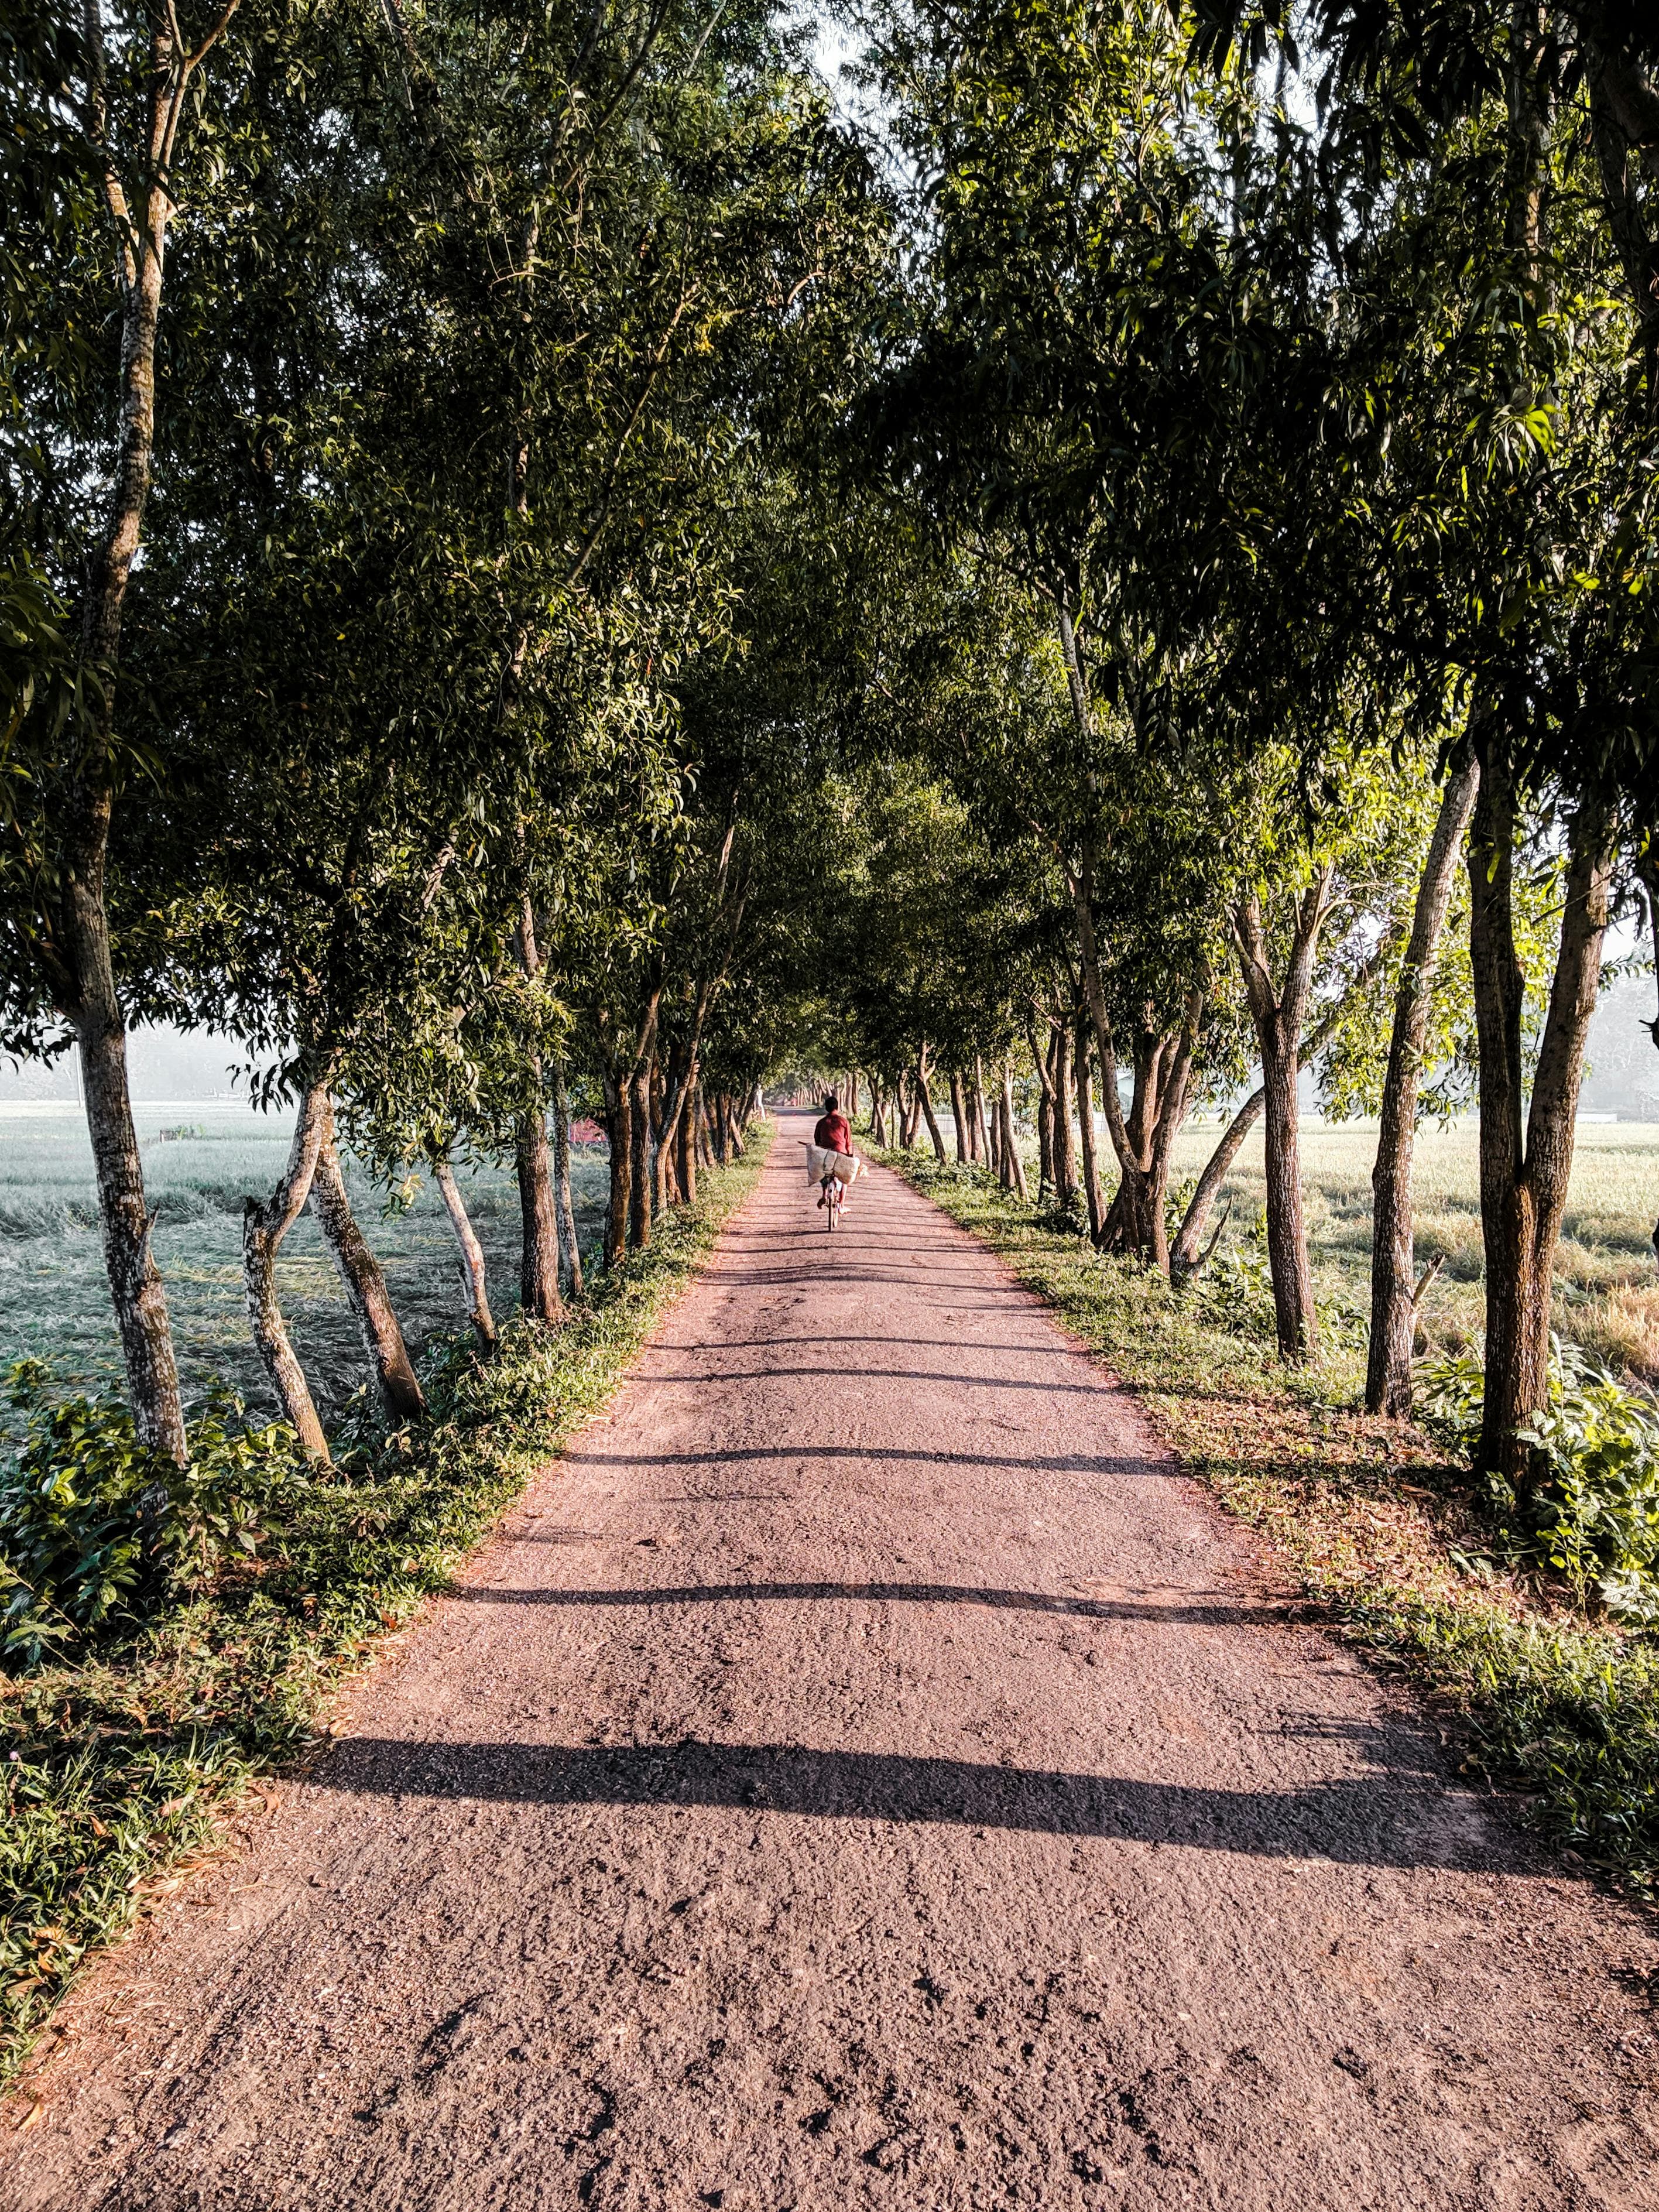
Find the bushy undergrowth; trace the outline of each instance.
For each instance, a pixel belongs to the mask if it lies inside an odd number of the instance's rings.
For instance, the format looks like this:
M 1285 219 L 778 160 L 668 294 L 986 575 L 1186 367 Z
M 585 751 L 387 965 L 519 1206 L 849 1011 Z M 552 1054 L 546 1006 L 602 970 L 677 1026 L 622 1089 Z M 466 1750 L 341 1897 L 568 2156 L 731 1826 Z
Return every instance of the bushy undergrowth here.
M 240 1401 L 220 1394 L 188 1428 L 190 1461 L 185 1468 L 137 1443 L 130 1413 L 118 1401 L 52 1395 L 49 1371 L 38 1361 L 16 1363 L 9 1377 L 9 1402 L 26 1415 L 27 1432 L 21 1449 L 0 1459 L 0 1665 L 35 1667 L 49 1651 L 68 1659 L 223 1581 L 228 1562 L 253 1559 L 263 1540 L 292 1515 L 305 1497 L 291 1432 L 283 1425 L 249 1428 Z
M 1306 1589 L 1357 1640 L 1415 1675 L 1456 1724 L 1466 1771 L 1521 1795 L 1531 1825 L 1575 1855 L 1650 1896 L 1659 1884 L 1659 1643 L 1640 1632 L 1655 1559 L 1659 1425 L 1651 1403 L 1585 1357 L 1562 1350 L 1553 1407 L 1534 1433 L 1552 1474 L 1535 1515 L 1474 1480 L 1464 1449 L 1479 1424 L 1480 1369 L 1472 1355 L 1437 1361 L 1425 1372 L 1424 1421 L 1412 1430 L 1360 1413 L 1363 1333 L 1333 1328 L 1319 1368 L 1296 1372 L 1262 1358 L 1272 1322 L 1249 1249 L 1209 1291 L 1174 1292 L 1154 1274 L 1107 1258 L 997 1187 L 989 1175 L 914 1155 L 885 1154 L 916 1186 L 988 1243 L 1138 1395 L 1188 1468 L 1283 1549 Z
M 1621 1383 L 1599 1361 L 1558 1339 L 1553 1341 L 1548 1408 L 1522 1435 L 1537 1449 L 1543 1476 L 1525 1498 L 1501 1480 L 1488 1481 L 1484 1497 L 1493 1523 L 1492 1552 L 1510 1565 L 1543 1564 L 1565 1577 L 1581 1606 L 1598 1600 L 1614 1618 L 1646 1628 L 1659 1626 L 1659 1405 L 1650 1392 Z M 1426 1361 L 1420 1370 L 1420 1419 L 1466 1457 L 1480 1435 L 1484 1382 L 1480 1360 L 1471 1354 Z
M 134 1916 L 160 1873 L 208 1843 L 249 1782 L 306 1751 L 329 1692 L 447 1580 L 537 1468 L 611 1394 L 634 1354 L 759 1173 L 765 1146 L 708 1179 L 699 1205 L 662 1223 L 652 1248 L 597 1288 L 556 1334 L 511 1322 L 491 1363 L 453 1343 L 427 1362 L 429 1418 L 422 1430 L 348 1449 L 334 1470 L 313 1472 L 295 1459 L 280 1430 L 239 1431 L 228 1403 L 197 1425 L 198 1468 L 160 1474 L 118 1413 L 82 1400 L 55 1408 L 38 1370 L 22 1376 L 33 1427 L 3 1480 L 0 1548 L 27 1589 L 12 1627 L 36 1613 L 42 1626 L 15 1635 L 0 1702 L 0 2082 L 10 2076 L 78 1962 Z

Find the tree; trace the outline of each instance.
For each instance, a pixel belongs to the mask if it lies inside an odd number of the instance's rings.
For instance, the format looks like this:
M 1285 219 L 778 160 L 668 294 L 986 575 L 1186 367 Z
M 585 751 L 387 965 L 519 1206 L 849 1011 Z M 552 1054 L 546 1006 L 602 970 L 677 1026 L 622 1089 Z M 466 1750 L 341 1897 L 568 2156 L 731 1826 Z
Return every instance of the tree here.
M 112 826 L 128 779 L 149 765 L 123 728 L 120 683 L 130 587 L 141 550 L 156 457 L 157 361 L 167 301 L 167 253 L 171 227 L 198 191 L 211 204 L 247 57 L 229 34 L 238 0 L 183 21 L 179 13 L 88 0 L 76 33 L 47 30 L 32 9 L 6 56 L 40 164 L 23 205 L 22 254 L 38 254 L 46 271 L 35 301 L 64 310 L 62 345 L 32 343 L 22 352 L 22 399 L 34 413 L 37 533 L 47 553 L 9 568 L 12 617 L 60 682 L 16 686 L 9 745 L 21 741 L 31 763 L 27 811 L 7 873 L 7 1026 L 14 1048 L 78 1049 L 97 1182 L 105 1255 L 139 1440 L 182 1462 L 184 1421 L 165 1294 L 149 1245 L 151 1224 L 127 1085 L 125 1032 L 106 895 Z M 55 617 L 58 598 L 73 604 L 77 664 L 67 700 Z M 91 342 L 87 325 L 107 314 L 118 335 L 118 359 Z M 9 322 L 20 302 L 16 282 L 8 284 Z M 94 200 L 102 209 L 101 235 L 87 219 Z

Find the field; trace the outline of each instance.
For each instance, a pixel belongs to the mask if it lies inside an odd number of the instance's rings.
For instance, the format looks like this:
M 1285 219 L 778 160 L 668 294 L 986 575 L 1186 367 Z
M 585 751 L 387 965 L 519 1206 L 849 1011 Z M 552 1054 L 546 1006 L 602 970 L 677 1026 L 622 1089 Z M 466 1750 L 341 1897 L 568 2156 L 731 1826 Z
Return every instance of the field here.
M 242 1199 L 270 1190 L 286 1156 L 289 1117 L 258 1115 L 240 1102 L 148 1103 L 137 1109 L 151 1199 L 160 1215 L 154 1245 L 167 1282 L 186 1389 L 193 1398 L 222 1376 L 261 1411 L 275 1410 L 244 1310 L 239 1255 Z M 64 1382 L 116 1384 L 120 1360 L 106 1289 L 85 1123 L 73 1103 L 0 1103 L 0 1364 L 28 1355 L 48 1359 Z M 1563 1334 L 1647 1379 L 1659 1378 L 1659 1278 L 1650 1239 L 1659 1204 L 1659 1124 L 1581 1124 L 1557 1289 L 1557 1324 Z M 1480 1330 L 1481 1258 L 1474 1124 L 1420 1133 L 1417 1174 L 1419 1260 L 1444 1254 L 1445 1267 L 1424 1301 L 1423 1332 L 1430 1343 L 1467 1346 Z M 1368 1297 L 1372 1124 L 1311 1125 L 1303 1132 L 1307 1206 L 1319 1293 L 1328 1308 L 1363 1313 Z M 385 1268 L 412 1348 L 460 1326 L 463 1315 L 452 1234 L 437 1192 L 428 1182 L 407 1206 L 389 1211 L 385 1193 L 352 1170 L 353 1194 L 366 1231 Z M 332 1267 L 308 1215 L 289 1236 L 278 1267 L 283 1307 L 325 1418 L 335 1418 L 363 1378 L 360 1348 Z M 508 1170 L 483 1164 L 462 1182 L 489 1261 L 498 1319 L 515 1305 L 520 1243 L 517 1188 Z M 1264 1190 L 1260 1132 L 1243 1152 L 1224 1194 L 1233 1204 L 1223 1244 L 1251 1251 Z M 602 1159 L 579 1157 L 574 1175 L 584 1246 L 598 1237 L 605 1196 Z M 1216 1139 L 1217 1123 L 1193 1126 L 1178 1146 L 1176 1179 L 1194 1177 Z
M 1556 1328 L 1564 1337 L 1646 1380 L 1659 1379 L 1659 1274 L 1650 1239 L 1659 1205 L 1659 1124 L 1584 1122 L 1579 1125 L 1556 1284 Z M 1415 1177 L 1416 1234 L 1419 1267 L 1443 1255 L 1443 1270 L 1425 1295 L 1420 1317 L 1421 1335 L 1431 1345 L 1462 1349 L 1476 1339 L 1482 1325 L 1482 1266 L 1475 1126 L 1471 1120 L 1444 1129 L 1425 1127 L 1418 1135 Z M 1320 1302 L 1363 1312 L 1368 1304 L 1370 1243 L 1370 1172 L 1376 1141 L 1375 1122 L 1304 1126 L 1303 1155 L 1310 1242 Z M 1262 1141 L 1259 1129 L 1245 1146 L 1223 1193 L 1234 1202 L 1223 1243 L 1251 1245 L 1265 1194 Z M 1220 1132 L 1211 1119 L 1186 1131 L 1177 1146 L 1175 1180 L 1195 1177 Z
M 192 1401 L 219 1376 L 267 1415 L 276 1406 L 252 1340 L 243 1302 L 240 1257 L 243 1199 L 270 1194 L 287 1155 L 292 1117 L 257 1115 L 243 1102 L 196 1101 L 136 1107 L 150 1202 L 159 1216 L 153 1245 L 167 1285 L 185 1385 Z M 63 1383 L 118 1385 L 121 1363 L 103 1268 L 89 1147 L 81 1109 L 71 1103 L 0 1103 L 0 1369 L 27 1355 L 47 1360 Z M 428 1180 L 407 1207 L 388 1212 L 385 1192 L 347 1166 L 359 1221 L 384 1267 L 412 1352 L 465 1322 L 453 1240 L 440 1195 Z M 308 1213 L 287 1238 L 277 1268 L 283 1310 L 325 1419 L 334 1419 L 364 1378 L 362 1349 L 327 1252 Z M 509 1171 L 486 1165 L 459 1179 L 489 1263 L 492 1300 L 500 1320 L 516 1307 L 520 1243 L 517 1187 Z M 574 1176 L 583 1249 L 599 1237 L 606 1177 L 602 1159 L 579 1157 Z

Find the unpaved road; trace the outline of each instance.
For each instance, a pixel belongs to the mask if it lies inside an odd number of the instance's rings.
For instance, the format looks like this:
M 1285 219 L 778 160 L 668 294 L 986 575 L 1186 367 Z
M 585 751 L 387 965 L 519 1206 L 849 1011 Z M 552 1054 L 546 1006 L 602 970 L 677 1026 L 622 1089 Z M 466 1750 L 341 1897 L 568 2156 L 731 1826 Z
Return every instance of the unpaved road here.
M 613 1408 L 539 1484 L 465 1584 L 357 1694 L 338 1747 L 258 1826 L 248 1853 L 184 1892 L 79 1995 L 36 2123 L 0 2150 L 0 2200 L 11 2208 L 482 2208 L 1221 2207 L 1293 2211 L 1658 2205 L 1655 1944 L 1634 1919 L 1537 1856 L 1446 1771 L 1431 1730 L 1322 1632 L 1294 1625 L 1245 1540 L 1157 1449 L 1136 1412 L 985 1253 L 890 1176 L 872 1178 L 833 1240 L 819 1232 L 787 1119 L 762 1186 Z

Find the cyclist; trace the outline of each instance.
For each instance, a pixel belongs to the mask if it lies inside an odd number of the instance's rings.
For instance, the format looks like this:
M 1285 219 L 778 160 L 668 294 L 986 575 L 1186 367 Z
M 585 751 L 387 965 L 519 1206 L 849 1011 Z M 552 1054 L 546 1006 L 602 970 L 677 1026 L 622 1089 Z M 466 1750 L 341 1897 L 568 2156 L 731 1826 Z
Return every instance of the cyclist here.
M 823 1112 L 814 1128 L 812 1142 L 815 1146 L 842 1155 L 852 1156 L 853 1139 L 850 1123 L 842 1111 L 837 1094 L 830 1091 L 823 1098 Z M 830 1177 L 825 1176 L 817 1203 L 820 1210 L 829 1202 Z

